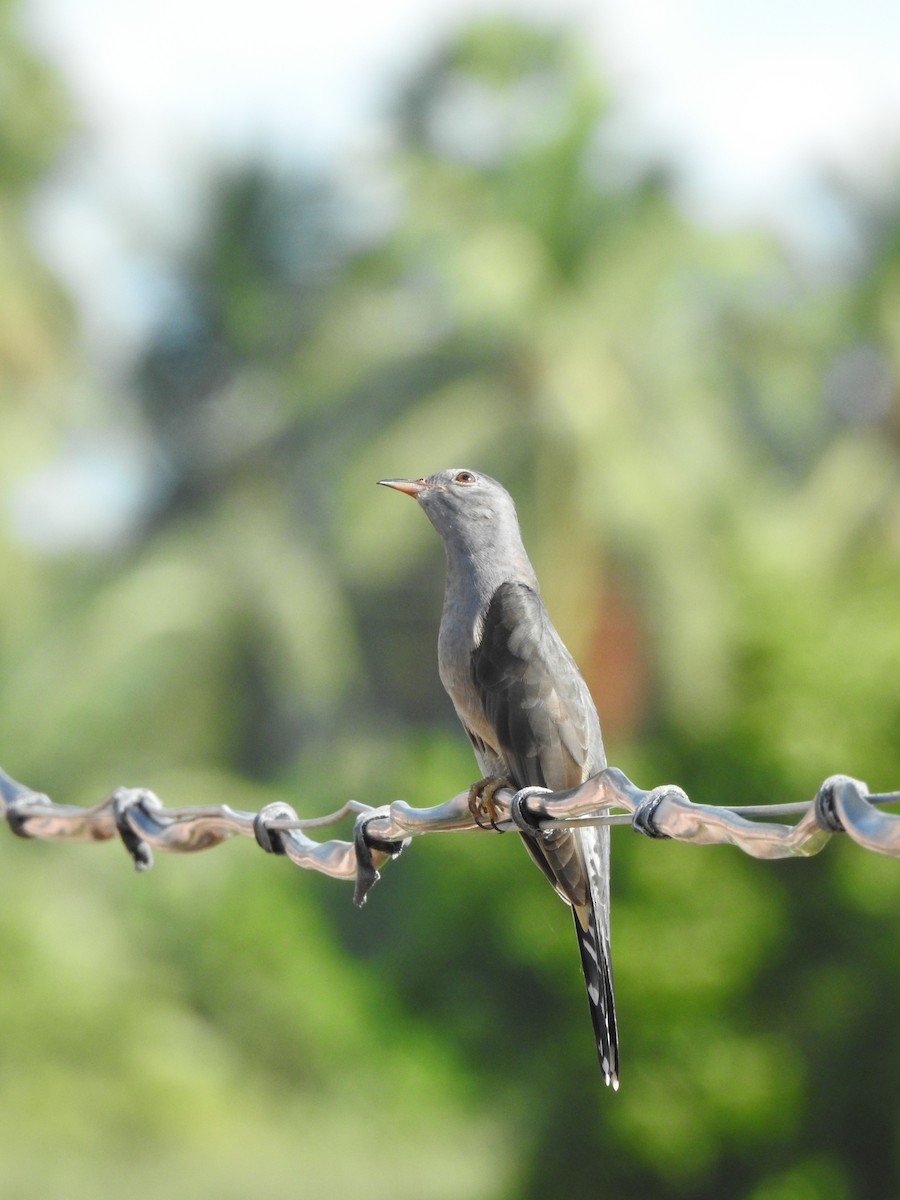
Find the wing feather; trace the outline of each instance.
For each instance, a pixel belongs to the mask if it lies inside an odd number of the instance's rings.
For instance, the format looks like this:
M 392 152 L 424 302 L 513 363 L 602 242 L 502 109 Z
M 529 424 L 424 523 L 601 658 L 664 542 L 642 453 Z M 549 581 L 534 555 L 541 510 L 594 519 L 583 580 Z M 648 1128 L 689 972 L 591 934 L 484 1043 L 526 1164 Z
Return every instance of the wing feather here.
M 560 790 L 575 786 L 606 765 L 599 724 L 591 696 L 575 663 L 555 629 L 538 593 L 525 583 L 506 582 L 495 591 L 482 621 L 482 636 L 472 654 L 473 679 L 489 724 L 496 735 L 509 772 L 517 786 L 535 785 Z
M 525 583 L 509 581 L 496 589 L 481 622 L 481 637 L 472 653 L 472 679 L 497 751 L 516 787 L 539 785 L 557 791 L 576 786 L 606 765 L 598 717 L 590 693 L 575 663 L 555 629 L 538 593 Z M 573 907 L 598 1054 L 607 1083 L 618 1086 L 618 1049 L 609 950 L 609 830 L 584 828 L 574 832 L 562 830 L 538 839 L 523 836 L 527 850 L 563 898 Z

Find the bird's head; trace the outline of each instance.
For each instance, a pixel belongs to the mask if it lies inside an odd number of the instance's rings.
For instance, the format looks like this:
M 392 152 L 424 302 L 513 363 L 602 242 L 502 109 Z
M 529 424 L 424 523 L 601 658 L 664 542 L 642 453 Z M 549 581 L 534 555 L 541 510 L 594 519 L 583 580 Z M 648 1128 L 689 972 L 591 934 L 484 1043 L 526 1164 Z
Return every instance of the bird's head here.
M 449 557 L 458 551 L 470 558 L 486 555 L 499 559 L 524 557 L 514 502 L 504 487 L 490 476 L 465 468 L 449 468 L 419 479 L 386 479 L 379 482 L 416 499 L 442 538 Z

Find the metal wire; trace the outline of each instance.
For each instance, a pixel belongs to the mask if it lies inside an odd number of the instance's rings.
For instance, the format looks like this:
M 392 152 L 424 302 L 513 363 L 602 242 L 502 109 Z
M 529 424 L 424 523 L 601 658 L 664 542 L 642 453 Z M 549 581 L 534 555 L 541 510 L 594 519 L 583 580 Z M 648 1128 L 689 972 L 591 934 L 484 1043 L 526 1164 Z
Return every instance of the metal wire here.
M 224 805 L 169 809 L 148 789 L 119 787 L 90 809 L 58 804 L 0 771 L 0 814 L 17 836 L 48 841 L 105 841 L 119 836 L 138 870 L 150 869 L 153 849 L 187 853 L 210 848 L 234 836 L 254 838 L 265 851 L 287 856 L 296 866 L 355 882 L 355 902 L 361 905 L 379 876 L 378 868 L 399 855 L 413 837 L 436 832 L 498 832 L 526 826 L 540 831 L 579 824 L 628 824 L 644 835 L 706 845 L 728 843 L 754 857 L 768 859 L 817 854 L 835 833 L 843 832 L 865 849 L 900 858 L 900 815 L 880 811 L 878 805 L 900 802 L 900 792 L 870 793 L 865 783 L 840 775 L 828 777 L 809 802 L 732 807 L 694 804 L 680 787 L 667 784 L 645 792 L 615 768 L 608 768 L 569 792 L 550 793 L 535 789 L 497 791 L 492 799 L 497 810 L 493 828 L 478 823 L 470 810 L 468 789 L 431 808 L 415 808 L 400 800 L 377 808 L 352 800 L 325 816 L 301 819 L 289 805 L 277 801 L 256 813 L 239 811 Z M 356 814 L 353 839 L 316 841 L 305 831 L 335 824 L 351 814 Z M 798 813 L 800 819 L 791 825 L 767 818 Z

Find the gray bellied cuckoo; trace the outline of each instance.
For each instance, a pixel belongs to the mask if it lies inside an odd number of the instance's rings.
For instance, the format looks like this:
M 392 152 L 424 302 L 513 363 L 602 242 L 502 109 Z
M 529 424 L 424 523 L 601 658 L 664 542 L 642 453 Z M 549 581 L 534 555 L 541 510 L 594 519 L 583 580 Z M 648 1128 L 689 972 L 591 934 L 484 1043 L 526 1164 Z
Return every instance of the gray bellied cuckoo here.
M 607 765 L 597 712 L 581 674 L 554 627 L 540 596 L 536 577 L 523 545 L 513 500 L 493 478 L 467 469 L 448 469 L 418 480 L 390 479 L 379 482 L 416 498 L 441 536 L 447 556 L 447 577 L 438 645 L 439 675 L 469 736 L 484 779 L 473 787 L 470 804 L 477 821 L 485 814 L 493 820 L 492 795 L 501 784 L 544 787 L 558 792 L 578 785 Z M 573 912 L 600 1063 L 606 1083 L 618 1088 L 618 1049 L 609 944 L 609 830 L 587 827 L 523 836 L 528 851 Z

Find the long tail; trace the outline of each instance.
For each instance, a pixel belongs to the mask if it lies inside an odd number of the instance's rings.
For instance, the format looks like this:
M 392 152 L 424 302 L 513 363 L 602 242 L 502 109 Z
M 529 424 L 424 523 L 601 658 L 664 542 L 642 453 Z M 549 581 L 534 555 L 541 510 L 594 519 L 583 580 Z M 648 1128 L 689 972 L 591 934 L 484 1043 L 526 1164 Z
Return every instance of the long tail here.
M 577 910 L 573 913 L 598 1055 L 605 1083 L 617 1091 L 619 1084 L 619 1054 L 609 941 L 599 926 L 593 904 L 587 930 L 582 927 Z

